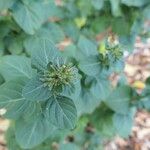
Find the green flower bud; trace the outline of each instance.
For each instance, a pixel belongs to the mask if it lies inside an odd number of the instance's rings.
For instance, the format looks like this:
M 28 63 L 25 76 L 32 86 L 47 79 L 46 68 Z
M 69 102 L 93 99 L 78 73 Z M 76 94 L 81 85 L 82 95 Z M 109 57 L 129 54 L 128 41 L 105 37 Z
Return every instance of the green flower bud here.
M 46 71 L 45 71 L 40 79 L 44 84 L 44 85 L 49 87 L 51 91 L 52 90 L 59 90 L 57 89 L 61 90 L 63 86 L 70 85 L 74 83 L 78 78 L 78 72 L 77 68 L 76 68 L 70 64 L 55 64 L 49 63 Z

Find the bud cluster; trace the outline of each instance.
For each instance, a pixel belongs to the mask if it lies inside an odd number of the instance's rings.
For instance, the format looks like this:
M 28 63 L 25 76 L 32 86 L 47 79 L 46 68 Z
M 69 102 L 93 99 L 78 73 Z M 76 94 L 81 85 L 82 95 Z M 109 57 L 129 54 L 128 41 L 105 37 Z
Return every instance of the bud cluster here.
M 113 62 L 115 62 L 121 58 L 123 54 L 123 52 L 121 50 L 118 39 L 117 37 L 112 35 L 113 36 L 109 36 L 107 41 L 106 44 L 106 49 L 109 53 L 113 59 Z
M 77 79 L 77 74 L 78 70 L 73 66 L 71 65 L 73 64 L 61 64 L 63 65 L 54 64 L 50 63 L 48 66 L 47 70 L 44 73 L 40 79 L 44 84 L 45 88 L 47 86 L 52 90 L 62 89 L 63 86 L 70 85 Z
M 101 64 L 104 66 L 102 67 L 109 68 L 111 64 L 117 62 L 122 57 L 123 53 L 120 47 L 119 42 L 117 37 L 113 35 L 112 35 L 110 36 L 109 36 L 106 42 L 101 44 L 100 47 L 99 51 L 100 53 L 100 58 Z

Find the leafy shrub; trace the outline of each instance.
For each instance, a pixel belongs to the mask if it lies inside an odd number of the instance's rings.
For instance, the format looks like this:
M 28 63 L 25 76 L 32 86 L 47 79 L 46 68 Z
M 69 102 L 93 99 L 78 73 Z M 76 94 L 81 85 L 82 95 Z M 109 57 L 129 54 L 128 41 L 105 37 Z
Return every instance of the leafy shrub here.
M 12 120 L 11 126 L 6 135 L 9 150 L 32 149 L 40 150 L 57 149 L 66 150 L 71 148 L 76 150 L 81 148 L 90 149 L 101 149 L 103 140 L 114 137 L 117 134 L 125 138 L 130 134 L 135 112 L 139 108 L 143 108 L 150 109 L 149 100 L 150 96 L 149 89 L 149 78 L 146 82 L 146 88 L 139 94 L 123 80 L 120 79 L 116 87 L 112 86 L 109 78 L 112 73 L 117 73 L 122 77 L 124 64 L 124 49 L 131 51 L 137 35 L 141 35 L 143 39 L 150 33 L 143 31 L 144 20 L 149 18 L 148 14 L 150 5 L 148 0 L 139 1 L 119 0 L 114 1 L 110 0 L 94 0 L 90 1 L 80 0 L 64 0 L 62 5 L 57 5 L 51 0 L 33 0 L 29 1 L 7 0 L 8 1 L 1 0 L 0 5 L 1 16 L 0 17 L 0 56 L 0 108 L 6 109 L 5 117 Z M 71 40 L 70 45 L 65 47 L 62 52 L 58 47 L 58 44 L 67 38 Z M 104 36 L 105 40 L 101 39 L 96 41 L 95 38 L 99 33 Z M 112 34 L 106 38 L 108 31 Z M 67 142 L 65 145 L 64 140 Z

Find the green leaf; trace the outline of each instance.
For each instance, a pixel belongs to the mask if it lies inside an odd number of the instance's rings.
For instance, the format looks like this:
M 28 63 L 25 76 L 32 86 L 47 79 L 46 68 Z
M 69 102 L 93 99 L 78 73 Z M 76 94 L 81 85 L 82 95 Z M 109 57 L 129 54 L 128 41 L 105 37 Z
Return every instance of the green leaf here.
M 83 36 L 80 36 L 79 40 L 77 45 L 80 50 L 85 56 L 89 56 L 98 54 L 97 47 L 97 45 Z
M 63 27 L 64 33 L 65 31 L 66 36 L 70 37 L 72 40 L 76 42 L 78 40 L 80 33 L 80 32 L 76 25 L 71 21 L 69 22 L 65 22 L 62 27 Z
M 5 79 L 5 80 L 9 81 L 8 80 L 16 79 L 14 78 L 21 77 L 32 78 L 32 76 L 34 72 L 32 68 L 31 67 L 31 62 L 29 58 L 22 56 L 4 56 L 0 61 L 0 72 Z
M 89 114 L 93 112 L 96 107 L 100 104 L 101 100 L 96 98 L 95 94 L 94 96 L 93 94 L 90 90 L 90 89 L 82 87 L 79 97 L 74 102 L 76 106 L 78 114 L 78 116 L 81 116 L 83 114 Z
M 134 49 L 135 35 L 131 35 L 127 36 L 120 36 L 120 37 L 119 41 L 123 49 L 128 50 L 126 51 L 132 52 Z
M 115 0 L 110 0 L 111 5 L 111 9 L 112 13 L 115 17 L 117 17 L 121 16 L 121 11 L 120 4 L 120 0 L 117 0 L 113 1 Z
M 81 0 L 77 2 L 77 6 L 79 9 L 82 17 L 83 16 L 87 16 L 91 14 L 92 10 L 91 0 L 86 0 L 86 3 L 85 0 Z
M 0 56 L 3 56 L 4 55 L 5 47 L 4 43 L 1 39 L 0 42 Z
M 90 57 L 86 57 L 79 62 L 79 67 L 81 70 L 82 71 L 86 74 L 90 76 L 94 76 L 98 74 L 100 74 L 101 70 L 101 63 L 98 57 L 96 56 L 88 56 Z
M 45 2 L 40 0 L 34 1 L 26 1 L 25 0 L 17 2 L 15 6 L 14 6 L 12 10 L 13 12 L 13 14 L 12 14 L 15 20 L 18 24 L 26 33 L 30 34 L 34 34 L 37 29 L 39 29 L 43 22 L 48 19 L 49 15 L 50 17 L 49 10 L 51 9 L 50 6 L 50 2 Z
M 148 20 L 150 19 L 150 5 L 149 5 L 146 7 L 145 8 L 142 13 L 143 13 L 145 19 Z
M 28 101 L 23 97 L 22 96 L 22 89 L 26 82 L 26 79 L 20 78 L 19 79 L 12 81 L 7 82 L 3 84 L 0 88 L 0 108 L 5 108 L 7 110 L 4 116 L 8 118 L 14 118 L 12 119 L 16 118 L 15 119 L 19 117 L 27 111 L 30 106 L 33 106 L 31 105 L 33 104 Z
M 118 134 L 123 137 L 126 138 L 130 135 L 133 124 L 134 116 L 136 111 L 135 108 L 133 108 L 127 113 L 129 114 L 124 115 L 115 113 L 113 117 L 113 122 Z
M 46 30 L 49 35 L 49 39 L 53 41 L 54 43 L 58 43 L 64 40 L 65 36 L 63 31 L 61 27 L 59 26 L 57 25 L 59 24 L 53 23 L 48 23 L 43 26 Z
M 85 56 L 83 54 L 77 47 L 76 45 L 72 44 L 68 45 L 67 47 L 65 47 L 63 51 L 61 51 L 63 58 L 69 60 L 67 61 L 75 62 L 75 63 L 83 59 L 84 59 Z
M 118 62 L 113 63 L 110 69 L 111 72 L 120 73 L 122 73 L 125 66 L 125 63 L 123 58 L 117 61 Z
M 66 46 L 63 51 L 60 52 L 62 52 L 62 56 L 65 58 L 69 59 L 70 60 L 76 59 L 77 58 L 78 59 L 76 55 L 77 55 L 77 50 L 78 52 L 76 45 L 72 44 L 71 44 L 67 46 Z
M 118 113 L 123 114 L 127 114 L 129 111 L 129 105 L 131 97 L 132 91 L 130 87 L 126 86 L 121 86 L 117 88 L 113 91 L 112 92 L 108 97 L 105 102 L 107 106 L 108 106 L 113 110 Z
M 114 32 L 119 35 L 124 35 L 122 36 L 126 35 L 129 35 L 131 27 L 131 23 L 125 19 L 124 18 L 116 17 L 118 18 L 114 18 L 112 21 L 112 28 L 113 32 Z M 123 29 L 125 30 L 122 30 Z
M 141 103 L 143 107 L 149 111 L 150 109 L 150 78 L 147 78 L 146 82 L 146 86 L 143 90 L 141 94 L 142 96 L 142 97 L 139 102 L 140 103 Z
M 27 52 L 27 53 L 31 55 L 31 53 L 34 48 L 38 42 L 37 43 L 38 39 L 39 38 L 43 38 L 48 39 L 53 42 L 55 43 L 59 43 L 59 42 L 63 41 L 65 36 L 62 30 L 57 24 L 53 23 L 47 23 L 46 25 L 42 27 L 33 35 L 28 36 L 25 40 L 24 43 L 25 48 Z
M 77 113 L 75 105 L 73 101 L 69 98 L 62 96 L 53 96 L 55 97 L 51 97 L 48 101 L 46 108 L 46 112 L 47 116 L 52 123 L 59 128 L 66 128 L 73 129 L 75 126 L 77 118 Z
M 9 33 L 10 29 L 10 25 L 11 23 L 7 21 L 1 21 L 0 24 L 0 34 L 1 32 L 0 37 L 1 40 L 0 41 L 4 41 L 2 39 Z M 12 26 L 11 25 L 11 27 L 12 27 Z
M 31 61 L 34 66 L 38 69 L 42 71 L 46 70 L 47 68 L 47 66 L 49 62 L 53 62 L 58 57 L 60 52 L 58 50 L 55 46 L 50 40 L 43 38 L 37 38 L 36 43 L 35 41 L 34 46 L 31 56 Z
M 92 5 L 96 8 L 94 9 L 101 10 L 103 8 L 104 4 L 104 0 L 92 0 Z
M 102 33 L 109 28 L 110 25 L 112 20 L 112 16 L 111 18 L 108 14 L 107 16 L 99 16 L 99 17 L 94 19 L 91 23 L 91 26 L 92 30 L 96 33 L 94 34 L 101 33 Z
M 130 6 L 141 7 L 144 5 L 145 5 L 150 1 L 148 0 L 131 0 L 133 1 L 129 0 L 121 0 L 121 4 L 122 3 L 130 7 Z
M 35 77 L 30 80 L 29 81 L 24 87 L 22 92 L 24 97 L 28 100 L 35 101 L 42 101 L 46 100 L 52 96 L 51 92 L 48 87 L 45 87 L 43 82 L 41 81 L 40 80 L 40 76 L 37 76 Z
M 7 47 L 9 52 L 12 54 L 14 54 L 18 55 L 22 53 L 23 51 L 23 38 L 20 36 L 16 37 L 18 38 L 10 37 L 9 41 L 8 39 L 9 44 L 8 42 L 8 47 Z
M 3 76 L 0 74 L 0 85 L 4 83 L 4 81 L 5 81 Z
M 149 78 L 146 80 L 146 86 L 143 90 L 141 94 L 144 98 L 145 96 L 147 96 L 145 97 L 150 96 L 150 91 Z
M 146 110 L 150 111 L 150 94 L 149 96 L 141 99 L 142 104 Z
M 0 11 L 2 11 L 2 10 L 10 8 L 16 1 L 17 0 L 0 0 Z
M 16 121 L 15 131 L 16 139 L 20 146 L 24 149 L 28 149 L 32 148 L 41 143 L 47 138 L 55 133 L 56 128 L 51 124 L 50 123 L 46 118 L 41 115 L 43 114 L 38 114 L 36 115 L 29 119 L 31 120 L 25 120 L 21 118 L 20 119 Z
M 92 84 L 90 89 L 92 94 L 95 95 L 96 98 L 101 100 L 105 100 L 107 98 L 111 91 L 111 87 L 109 81 L 108 83 L 107 79 L 98 79 L 96 80 L 95 80 Z
M 62 89 L 62 92 L 59 94 L 67 97 L 68 97 L 74 100 L 76 100 L 78 98 L 81 91 L 81 88 L 80 79 L 77 80 L 80 80 L 75 83 L 68 86 L 64 86 Z
M 78 72 L 78 69 L 74 67 L 74 68 L 76 71 L 74 73 L 74 79 L 71 80 L 73 81 L 69 84 L 62 86 L 62 90 L 60 94 L 61 95 L 66 96 L 64 97 L 69 97 L 71 99 L 76 100 L 78 98 L 81 91 L 81 82 L 80 78 L 81 80 L 81 76 Z
M 11 123 L 5 134 L 5 138 L 7 142 L 7 148 L 10 150 L 22 150 L 18 144 L 15 137 L 14 127 L 14 123 Z
M 148 77 L 145 82 L 147 86 L 150 86 L 150 77 Z
M 64 143 L 66 144 L 63 143 L 61 144 L 60 145 L 60 150 L 80 150 L 80 149 L 76 144 L 72 143 Z
M 100 105 L 89 117 L 90 121 L 95 127 L 102 136 L 106 137 L 110 137 L 114 136 L 115 132 L 115 129 L 113 125 L 113 112 L 111 111 L 106 107 L 104 106 L 106 105 Z

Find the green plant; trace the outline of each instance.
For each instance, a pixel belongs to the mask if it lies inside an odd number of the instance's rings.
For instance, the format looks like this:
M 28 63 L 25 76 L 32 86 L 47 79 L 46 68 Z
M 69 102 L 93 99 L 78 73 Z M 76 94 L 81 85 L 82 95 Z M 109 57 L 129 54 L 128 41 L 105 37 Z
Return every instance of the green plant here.
M 83 0 L 64 0 L 62 6 L 57 5 L 51 0 L 40 0 L 24 1 L 12 0 L 6 1 L 2 0 L 0 3 L 0 9 L 1 13 L 0 20 L 1 31 L 0 40 L 0 48 L 1 52 L 0 65 L 0 108 L 6 109 L 6 113 L 2 116 L 12 120 L 10 128 L 7 133 L 8 148 L 11 150 L 30 149 L 42 150 L 55 149 L 65 150 L 69 149 L 101 149 L 103 140 L 114 137 L 117 134 L 125 138 L 130 134 L 133 120 L 136 109 L 143 108 L 150 109 L 149 104 L 149 78 L 146 82 L 146 87 L 141 94 L 138 94 L 135 89 L 129 86 L 125 80 L 119 80 L 117 86 L 113 87 L 109 78 L 112 73 L 118 73 L 122 78 L 124 63 L 124 48 L 131 51 L 136 35 L 142 35 L 144 21 L 148 18 L 149 6 L 149 1 L 146 0 L 142 1 L 137 0 L 133 2 L 126 0 L 115 1 L 109 0 L 94 0 L 86 2 Z M 71 40 L 70 44 L 61 50 L 59 48 L 59 43 L 67 38 Z M 106 31 L 112 29 L 107 37 L 107 33 L 102 40 L 95 40 L 95 36 Z
M 113 67 L 121 58 L 121 54 L 117 60 L 112 50 L 118 52 L 118 45 L 106 47 L 106 52 L 108 48 L 108 57 L 110 54 L 111 60 L 107 59 L 109 66 L 102 66 L 103 62 L 100 58 L 96 63 L 94 58 L 91 63 L 90 59 L 101 56 L 97 51 L 97 55 L 92 55 L 94 51 L 92 52 L 88 45 L 86 47 L 88 51 L 84 51 L 85 46 L 79 45 L 81 56 L 79 63 L 66 57 L 47 39 L 39 38 L 37 48 L 32 50 L 31 56 L 31 60 L 24 56 L 5 56 L 1 59 L 0 70 L 6 81 L 1 87 L 0 96 L 0 107 L 6 109 L 5 117 L 15 120 L 15 131 L 16 139 L 22 148 L 31 148 L 39 144 L 56 132 L 58 130 L 67 129 L 67 130 L 75 128 L 78 112 L 78 117 L 86 113 L 93 113 L 93 117 L 89 117 L 90 121 L 94 126 L 106 133 L 110 130 L 101 128 L 101 119 L 98 119 L 99 115 L 99 110 L 102 114 L 100 103 L 102 102 L 113 111 L 108 112 L 108 125 L 110 120 L 112 122 L 114 117 L 115 121 L 122 121 L 120 119 L 124 117 L 132 122 L 133 116 L 133 110 L 130 115 L 130 101 L 132 95 L 132 89 L 127 86 L 122 86 L 112 92 L 108 80 L 108 75 L 113 71 Z M 122 135 L 130 133 L 125 131 L 119 131 Z M 131 125 L 126 129 L 126 125 L 124 130 L 131 130 Z M 93 111 L 99 104 L 100 107 Z M 117 122 L 117 130 L 120 129 Z M 87 43 L 92 44 L 89 40 Z M 100 120 L 100 124 L 96 122 Z M 78 65 L 80 70 L 78 72 Z M 121 123 L 125 126 L 124 122 Z M 88 58 L 90 54 L 91 58 Z M 104 105 L 102 109 L 105 109 Z

